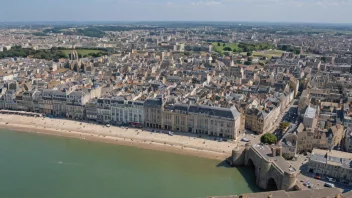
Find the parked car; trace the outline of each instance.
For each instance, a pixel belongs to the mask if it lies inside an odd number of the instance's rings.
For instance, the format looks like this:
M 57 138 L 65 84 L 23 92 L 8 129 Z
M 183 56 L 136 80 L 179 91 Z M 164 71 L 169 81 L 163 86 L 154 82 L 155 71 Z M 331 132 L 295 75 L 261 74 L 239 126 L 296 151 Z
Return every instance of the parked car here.
M 328 182 L 324 183 L 324 187 L 328 187 L 332 188 L 336 186 L 333 185 L 335 184 L 327 183 Z
M 326 179 L 330 182 L 336 182 L 336 179 L 328 177 Z
M 322 178 L 318 175 L 313 178 L 317 179 L 321 179 Z

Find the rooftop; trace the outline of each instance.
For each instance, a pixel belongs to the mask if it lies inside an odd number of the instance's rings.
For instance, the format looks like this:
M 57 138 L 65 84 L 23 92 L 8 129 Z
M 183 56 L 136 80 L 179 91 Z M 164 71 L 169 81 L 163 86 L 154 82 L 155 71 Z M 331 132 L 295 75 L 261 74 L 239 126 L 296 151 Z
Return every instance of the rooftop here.
M 283 157 L 279 156 L 276 156 L 274 157 L 273 158 L 271 149 L 269 145 L 257 144 L 252 146 L 254 147 L 253 148 L 260 153 L 262 157 L 268 160 L 270 160 L 279 168 L 283 171 L 290 173 L 294 172 L 297 170 L 291 166 Z
M 343 152 L 334 150 L 329 151 L 325 150 L 317 149 L 313 149 L 310 159 L 310 160 L 329 164 L 346 168 L 352 168 L 352 153 Z
M 316 113 L 316 109 L 309 106 L 308 106 L 306 111 L 304 115 L 304 117 L 309 118 L 314 118 Z

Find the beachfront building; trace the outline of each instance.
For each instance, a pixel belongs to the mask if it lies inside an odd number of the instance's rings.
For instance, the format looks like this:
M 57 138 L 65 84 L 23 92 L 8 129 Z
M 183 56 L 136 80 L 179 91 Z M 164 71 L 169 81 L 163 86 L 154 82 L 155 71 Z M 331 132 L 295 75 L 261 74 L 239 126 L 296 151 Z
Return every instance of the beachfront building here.
M 66 98 L 66 117 L 74 119 L 84 119 L 86 118 L 85 111 L 85 105 L 92 99 L 100 98 L 101 96 L 102 89 L 99 85 L 95 85 L 91 88 L 86 88 L 79 90 L 75 90 L 69 93 Z
M 143 106 L 144 108 L 144 126 L 148 128 L 154 128 L 161 129 L 162 127 L 162 110 L 163 108 L 162 97 L 157 97 L 159 98 L 150 98 L 146 100 L 145 101 Z
M 48 114 L 53 114 L 53 102 L 52 97 L 53 99 L 53 94 L 54 90 L 43 90 L 42 93 L 42 108 L 43 106 L 42 110 L 43 112 L 41 113 Z
M 113 124 L 122 124 L 125 122 L 123 121 L 128 119 L 128 113 L 124 114 L 124 107 L 125 101 L 124 103 L 124 98 L 114 98 L 112 99 L 111 100 L 111 120 Z M 126 118 L 124 119 L 124 116 L 126 116 Z
M 33 91 L 25 91 L 23 94 L 22 98 L 23 102 L 22 101 L 23 106 L 27 109 L 25 110 L 33 112 L 35 111 L 34 101 L 35 97 L 34 96 L 39 93 L 40 93 L 39 91 L 35 91 L 31 90 Z
M 142 101 L 137 101 L 125 100 L 123 98 L 119 99 L 112 99 L 111 102 L 111 114 L 112 122 L 118 124 L 126 124 L 138 126 L 142 126 L 144 123 L 144 107 L 143 109 L 144 102 Z
M 245 128 L 250 130 L 256 133 L 260 134 L 269 132 L 274 124 L 280 113 L 281 107 L 280 101 L 278 99 L 274 98 L 268 98 L 263 107 L 251 108 L 247 109 L 246 113 L 245 124 Z
M 188 116 L 188 111 L 189 105 L 185 104 L 174 104 L 170 105 L 166 105 L 164 106 L 164 110 L 162 112 L 162 124 L 163 124 L 162 128 L 168 130 L 180 131 L 185 132 L 193 132 L 190 130 L 188 130 L 188 122 L 187 124 Z
M 89 120 L 93 121 L 97 121 L 98 115 L 97 107 L 97 103 L 96 101 L 92 101 L 92 102 L 86 104 L 85 109 L 86 115 L 86 119 Z
M 171 105 L 165 105 L 162 114 L 162 119 L 163 129 L 184 132 L 209 135 L 228 138 L 233 139 L 237 139 L 240 134 L 244 132 L 240 130 L 241 126 L 241 118 L 240 114 L 235 107 L 231 108 L 224 108 L 201 105 L 187 104 L 183 104 L 178 103 Z
M 329 150 L 313 149 L 310 159 L 308 163 L 308 172 L 318 174 L 322 176 L 326 176 L 334 178 L 339 181 L 342 182 L 352 183 L 352 154 L 344 152 L 333 150 Z
M 84 105 L 89 101 L 90 97 L 90 93 L 86 90 L 81 90 L 77 91 L 74 91 L 69 94 L 66 99 L 66 117 L 73 119 L 84 119 L 85 117 L 85 110 Z
M 193 128 L 189 127 L 189 128 L 193 133 L 197 133 L 210 135 L 219 137 L 223 137 L 233 139 L 237 139 L 238 137 L 244 131 L 240 131 L 241 121 L 240 114 L 235 107 L 229 108 L 224 108 L 207 106 L 199 105 L 190 105 L 189 110 L 190 120 L 194 120 Z
M 102 99 L 98 99 L 96 105 L 97 103 L 97 121 L 101 123 L 110 123 L 111 121 L 111 99 L 109 98 L 100 98 Z
M 16 92 L 13 90 L 7 90 L 5 94 L 3 96 L 4 105 L 3 105 L 5 109 L 16 110 L 17 108 L 16 96 Z
M 53 115 L 56 116 L 64 117 L 66 114 L 66 103 L 67 93 L 64 89 L 64 91 L 55 90 L 52 95 Z

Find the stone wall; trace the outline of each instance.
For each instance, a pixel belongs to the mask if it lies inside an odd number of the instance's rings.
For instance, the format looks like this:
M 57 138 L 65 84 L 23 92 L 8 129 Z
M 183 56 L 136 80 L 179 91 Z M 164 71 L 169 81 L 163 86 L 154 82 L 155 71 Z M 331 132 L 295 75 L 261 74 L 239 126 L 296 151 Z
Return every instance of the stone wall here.
M 232 156 L 228 160 L 229 164 L 233 166 L 254 166 L 255 173 L 256 179 L 256 185 L 263 189 L 268 189 L 270 183 L 274 183 L 278 190 L 289 190 L 293 188 L 296 182 L 297 171 L 290 173 L 284 171 L 274 162 L 275 158 L 270 158 L 264 157 L 255 149 L 257 148 L 252 147 L 250 143 L 247 143 L 244 149 L 237 147 L 232 151 Z

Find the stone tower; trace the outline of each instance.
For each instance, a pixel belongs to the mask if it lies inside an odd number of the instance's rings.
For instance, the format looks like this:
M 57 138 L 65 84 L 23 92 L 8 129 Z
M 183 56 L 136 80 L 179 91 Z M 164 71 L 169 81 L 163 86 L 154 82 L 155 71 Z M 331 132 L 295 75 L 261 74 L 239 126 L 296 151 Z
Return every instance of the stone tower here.
M 76 70 L 74 71 L 80 72 L 81 70 L 81 62 L 79 58 L 78 52 L 76 50 L 72 50 L 70 54 L 69 66 L 71 70 Z

